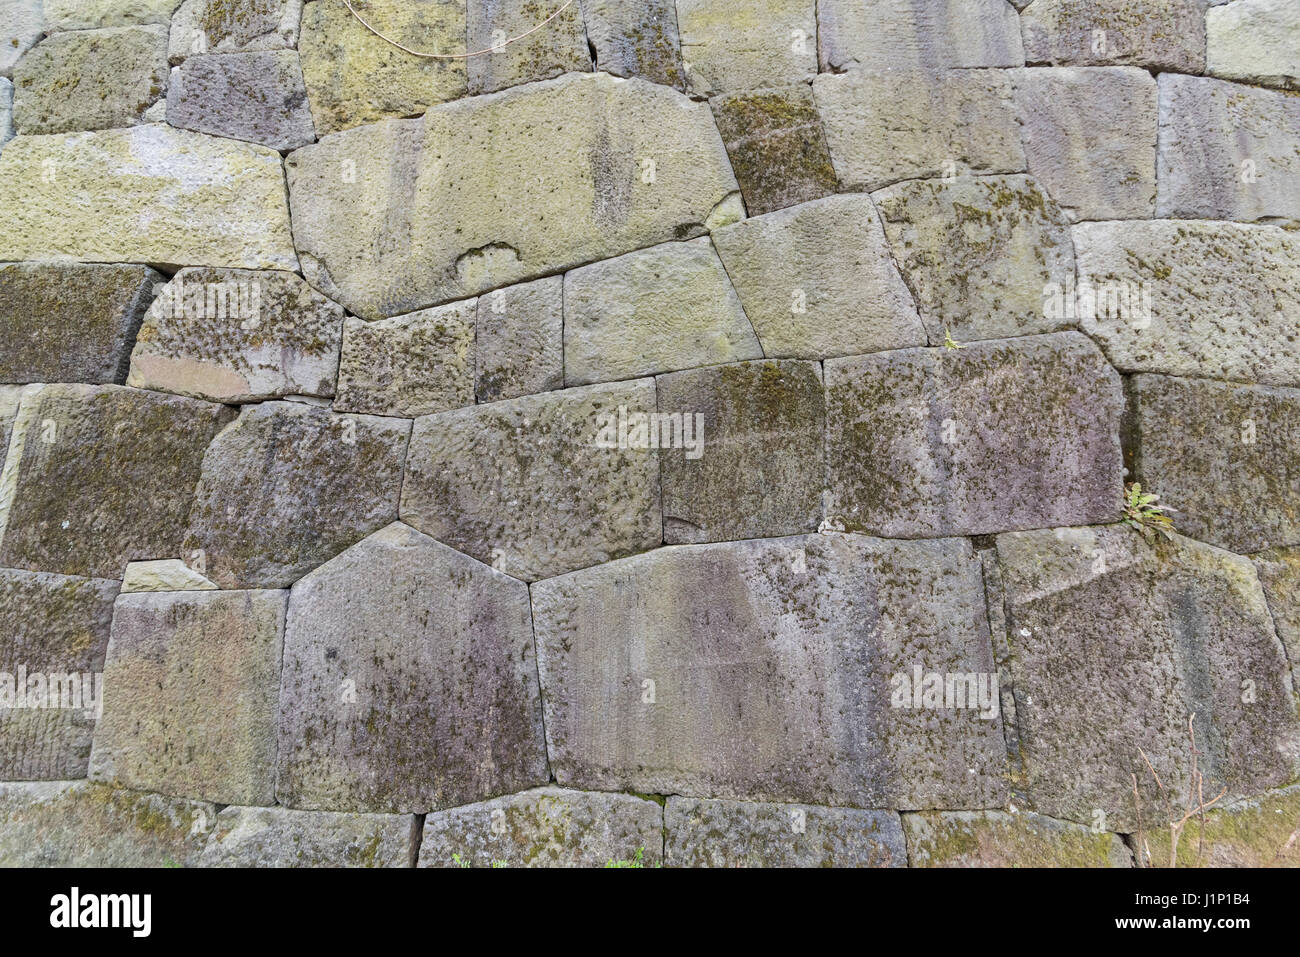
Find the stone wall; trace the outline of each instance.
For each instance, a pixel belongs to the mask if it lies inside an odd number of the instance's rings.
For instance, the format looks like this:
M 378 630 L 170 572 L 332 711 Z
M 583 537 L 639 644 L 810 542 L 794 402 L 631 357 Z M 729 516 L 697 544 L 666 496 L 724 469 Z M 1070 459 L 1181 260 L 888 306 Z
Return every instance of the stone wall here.
M 1300 11 L 1293 0 L 573 0 L 533 33 L 562 0 L 353 0 L 309 0 L 0 0 L 0 783 L 0 864 L 151 865 L 1113 866 L 1300 862 Z M 1170 849 L 1169 826 L 1197 790 L 1210 805 L 1205 836 Z

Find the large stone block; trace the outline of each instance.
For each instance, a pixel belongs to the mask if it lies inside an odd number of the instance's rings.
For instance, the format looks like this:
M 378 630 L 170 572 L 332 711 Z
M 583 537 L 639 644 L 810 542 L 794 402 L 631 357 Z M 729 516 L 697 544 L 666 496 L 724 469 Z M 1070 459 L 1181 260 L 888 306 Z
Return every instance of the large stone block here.
M 657 546 L 662 540 L 657 453 L 648 446 L 646 422 L 638 433 L 633 418 L 655 411 L 654 381 L 646 379 L 512 399 L 420 418 L 415 423 L 400 507 L 401 520 L 511 576 L 528 580 L 553 576 Z
M 681 59 L 676 7 L 673 0 L 581 0 L 587 37 L 595 52 L 595 65 L 600 70 L 623 77 L 638 76 L 655 83 L 684 89 L 685 78 Z
M 1156 72 L 1201 73 L 1206 65 L 1205 0 L 1035 0 L 1020 13 L 1026 61 L 1066 65 L 1131 65 Z
M 288 867 L 408 867 L 412 856 L 411 843 L 415 819 L 409 816 L 296 811 L 278 807 L 225 807 L 216 815 L 215 824 L 197 863 L 203 867 L 277 868 Z
M 1229 5 L 1212 8 L 1206 12 L 1207 54 L 1206 72 L 1215 76 L 1252 83 L 1293 89 L 1300 88 L 1300 20 L 1290 0 L 1239 0 Z
M 1278 635 L 1286 651 L 1292 670 L 1294 687 L 1300 692 L 1300 548 L 1281 548 L 1258 553 L 1252 556 Z
M 567 72 L 592 70 L 592 64 L 587 45 L 581 6 L 576 2 L 561 9 L 538 0 L 479 0 L 466 6 L 468 52 L 493 51 L 467 60 L 469 95 L 479 95 L 523 83 L 551 78 Z M 505 40 L 522 37 L 506 46 Z
M 289 50 L 271 51 L 193 56 L 172 71 L 167 97 L 167 121 L 171 126 L 256 143 L 281 151 L 296 149 L 316 139 L 297 53 Z
M 478 402 L 488 402 L 563 388 L 563 277 L 555 276 L 496 290 L 479 298 L 475 326 L 475 397 Z
M 182 0 L 171 20 L 169 55 L 172 62 L 178 62 L 193 54 L 241 52 L 292 49 L 298 45 L 299 28 L 303 10 L 303 0 L 243 0 L 235 5 L 223 0 Z
M 896 690 L 916 672 L 966 674 L 990 689 L 993 664 L 978 561 L 966 540 L 889 542 L 856 536 L 814 535 L 768 540 L 670 547 L 534 584 L 532 596 L 551 770 L 562 786 L 729 798 L 904 809 L 998 805 L 1006 799 L 1005 750 L 996 699 L 986 708 L 922 708 Z
M 43 0 L 45 28 L 47 32 L 88 29 L 136 24 L 167 24 L 179 0 Z
M 703 234 L 715 210 L 737 187 L 707 104 L 694 103 L 675 91 L 640 80 L 577 74 L 431 108 L 421 120 L 393 121 L 331 137 L 294 153 L 287 161 L 296 240 L 308 280 L 365 319 L 395 315 L 663 242 Z
M 296 270 L 299 264 L 293 245 L 279 153 L 267 148 L 153 124 L 126 129 L 15 138 L 0 155 L 0 207 L 8 211 L 0 223 L 0 260 L 71 259 L 84 262 L 140 262 L 155 265 L 199 265 Z
M 1297 824 L 1300 820 L 1300 786 L 1292 786 L 1227 805 L 1214 807 L 1205 816 L 1203 833 L 1198 819 L 1194 819 L 1185 827 L 1171 862 L 1169 828 L 1151 827 L 1142 833 L 1141 866 L 1157 867 L 1300 868 L 1300 842 L 1296 838 Z
M 202 458 L 209 441 L 230 418 L 230 411 L 219 405 L 116 386 L 52 385 L 27 392 L 18 411 L 0 485 L 0 566 L 120 580 L 126 565 L 134 559 L 178 556 Z
M 91 780 L 224 804 L 269 805 L 275 801 L 276 718 L 287 591 L 190 591 L 123 594 L 117 599 L 104 671 L 104 712 L 95 729 L 89 772 Z
M 817 0 L 818 42 L 822 70 L 837 73 L 852 69 L 891 71 L 932 71 L 949 68 L 1024 66 L 1025 61 L 1017 12 L 1003 0 L 928 0 L 922 3 L 899 3 L 892 0 Z
M 140 592 L 216 590 L 217 586 L 179 559 L 164 559 L 128 563 L 123 576 L 121 591 L 125 593 Z
M 42 37 L 42 0 L 0 0 L 0 48 L 0 76 L 10 77 L 17 61 Z M 52 3 L 70 3 L 74 0 L 44 0 L 47 7 Z
M 1023 867 L 1084 868 L 1125 868 L 1133 866 L 1132 854 L 1117 834 L 1029 812 L 1008 813 L 1004 811 L 923 812 L 903 815 L 911 864 L 915 867 L 1005 868 Z
M 762 6 L 730 3 L 725 0 L 676 0 L 676 14 L 689 88 L 696 95 L 705 96 L 809 81 L 817 72 L 817 38 L 816 0 L 768 0 Z
M 959 349 L 911 349 L 825 362 L 830 496 L 826 518 L 846 528 L 891 537 L 962 535 L 1075 523 L 1097 523 L 1118 520 L 1122 496 L 1122 468 L 1119 431 L 1123 402 L 1119 377 L 1091 342 L 1078 333 L 972 343 Z
M 253 587 L 285 587 L 373 531 L 395 520 L 410 429 L 409 421 L 373 416 L 339 415 L 298 402 L 271 402 L 245 407 L 239 418 L 213 440 L 204 457 L 186 541 L 192 562 L 202 562 L 199 571 L 224 588 Z

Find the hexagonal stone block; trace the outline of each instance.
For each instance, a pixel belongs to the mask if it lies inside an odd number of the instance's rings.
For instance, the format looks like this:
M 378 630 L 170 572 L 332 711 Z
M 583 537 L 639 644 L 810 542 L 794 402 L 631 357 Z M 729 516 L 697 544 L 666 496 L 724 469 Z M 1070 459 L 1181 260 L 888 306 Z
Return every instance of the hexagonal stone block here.
M 1176 527 L 1189 536 L 1241 553 L 1300 543 L 1300 503 L 1297 499 L 1297 476 L 1300 470 L 1300 389 L 1242 385 L 1144 374 L 1131 377 L 1128 382 L 1131 410 L 1126 441 L 1133 475 L 1147 491 L 1159 494 L 1161 503 L 1178 509 L 1173 517 Z
M 224 804 L 267 805 L 274 803 L 275 729 L 287 591 L 191 591 L 124 594 L 117 599 L 104 671 L 104 714 L 96 726 L 89 770 L 91 780 Z
M 1189 717 L 1195 713 L 1195 742 L 1207 800 L 1227 787 L 1228 799 L 1288 783 L 1300 769 L 1300 732 L 1287 664 L 1251 561 L 1179 536 L 1154 546 L 1129 527 L 1113 526 L 1024 532 L 997 536 L 997 554 L 1005 596 L 1009 680 L 1014 698 L 1021 782 L 1033 811 L 1090 825 L 1103 817 L 1107 828 L 1130 834 L 1137 827 L 1134 774 L 1146 823 L 1167 813 L 1147 760 L 1178 808 L 1188 792 L 1191 768 Z
M 475 326 L 475 401 L 488 402 L 563 388 L 563 277 L 556 276 L 496 290 L 479 298 Z
M 1072 280 L 1075 268 L 1068 220 L 1032 177 L 1020 175 L 909 181 L 873 193 L 895 261 L 915 299 L 931 345 L 944 343 L 948 334 L 958 340 L 996 338 L 1057 331 L 1069 322 L 1044 314 L 1044 290 L 1049 283 Z
M 397 522 L 357 544 L 298 582 L 292 590 L 285 642 L 276 793 L 281 804 L 297 808 L 422 813 L 544 783 L 547 770 L 527 586 Z
M 599 867 L 621 862 L 637 862 L 640 866 L 653 867 L 662 864 L 663 810 L 657 803 L 630 795 L 586 792 L 548 786 L 428 815 L 425 821 L 418 867 Z
M 1241 0 L 1229 6 L 1215 7 L 1206 12 L 1207 53 L 1206 74 L 1252 83 L 1294 89 L 1300 88 L 1300 22 L 1289 0 Z
M 0 777 L 8 781 L 84 778 L 90 753 L 91 735 L 103 699 L 102 669 L 119 582 L 4 569 L 0 569 L 0 692 Z
M 920 812 L 902 815 L 912 867 L 1006 868 L 1017 867 L 1094 868 L 1133 867 L 1132 855 L 1118 834 L 1103 831 L 1029 812 L 1009 813 L 997 810 L 982 811 Z
M 316 140 L 298 55 L 294 50 L 271 51 L 192 56 L 172 71 L 167 97 L 167 120 L 172 126 L 257 143 L 281 151 L 292 150 Z
M 136 558 L 178 556 L 205 448 L 232 415 L 228 408 L 200 401 L 114 386 L 50 385 L 26 393 L 17 414 L 0 487 L 0 566 L 121 580 L 126 564 Z
M 950 68 L 1023 66 L 1025 62 L 1017 13 L 1003 0 L 928 0 L 924 4 L 897 3 L 890 0 L 817 0 L 819 56 L 822 69 L 835 74 L 854 69 L 889 71 L 927 71 Z
M 186 541 L 192 563 L 202 563 L 197 569 L 222 587 L 285 587 L 361 538 L 395 519 L 411 425 L 408 421 L 374 416 L 339 415 L 297 402 L 269 402 L 244 408 L 239 418 L 213 440 L 204 458 Z
M 42 0 L 0 0 L 0 20 L 4 25 L 0 34 L 0 75 L 11 77 L 14 66 L 23 55 L 42 38 Z M 52 0 L 57 3 L 68 3 L 74 0 Z M 46 0 L 47 5 L 51 0 Z
M 412 855 L 411 840 L 416 819 L 405 815 L 354 814 L 302 811 L 276 807 L 232 807 L 221 809 L 197 863 L 203 867 L 281 868 L 286 867 L 408 867 Z
M 304 0 L 246 0 L 234 6 L 223 0 L 182 0 L 172 17 L 169 44 L 169 56 L 172 62 L 178 62 L 193 54 L 291 49 L 297 47 Z
M 1201 73 L 1205 66 L 1206 51 L 1205 0 L 1035 0 L 1020 14 L 1027 62 L 1092 66 L 1117 64 L 1132 65 L 1157 72 Z
M 978 561 L 966 540 L 889 542 L 856 536 L 816 535 L 704 545 L 673 546 L 534 584 L 532 594 L 550 765 L 558 784 L 582 788 L 885 808 L 985 806 L 1006 800 L 1005 750 L 995 693 L 984 708 L 964 708 L 954 693 L 952 709 L 913 707 L 916 697 L 898 698 L 898 690 L 915 672 L 965 675 L 991 689 L 993 664 Z
M 596 564 L 659 545 L 662 540 L 657 453 L 649 445 L 648 414 L 655 410 L 655 383 L 647 379 L 523 397 L 416 419 L 400 507 L 401 520 L 507 574 L 530 581 Z
M 813 361 L 763 360 L 671 373 L 656 379 L 659 414 L 680 415 L 684 437 L 687 428 L 697 445 L 664 449 L 659 454 L 665 542 L 675 544 L 771 537 L 815 531 L 821 519 L 825 472 L 824 455 L 825 405 L 820 365 Z
M 815 0 L 769 0 L 761 8 L 728 3 L 723 0 L 677 0 L 676 13 L 689 89 L 698 96 L 806 82 L 817 74 Z
M 1206 815 L 1203 835 L 1198 821 L 1191 822 L 1184 831 L 1171 863 L 1169 832 L 1167 828 L 1152 828 L 1143 832 L 1142 862 L 1145 867 L 1224 867 L 1235 868 L 1300 867 L 1300 842 L 1296 838 L 1297 823 L 1300 819 L 1300 786 L 1292 786 L 1212 809 Z
M 1283 644 L 1292 668 L 1294 686 L 1300 690 L 1300 548 L 1281 548 L 1258 553 L 1252 556 L 1278 635 Z
M 142 265 L 41 262 L 0 265 L 0 335 L 6 346 L 0 361 L 0 381 L 20 383 L 55 382 L 121 383 L 126 375 L 131 345 L 153 293 L 153 285 L 166 281 L 162 275 Z
M 907 867 L 907 852 L 898 815 L 893 812 L 807 805 L 720 801 L 670 796 L 665 807 L 666 865 L 673 867 Z
M 855 71 L 840 75 L 821 73 L 812 86 L 841 190 L 874 190 L 901 180 L 978 173 L 1012 173 L 1026 170 L 1010 77 L 1003 71 L 972 69 L 936 72 L 914 71 L 887 72 Z
M 639 76 L 652 82 L 683 89 L 685 78 L 681 59 L 676 7 L 673 0 L 581 0 L 587 37 L 595 52 L 595 65 L 600 70 L 624 77 Z
M 825 362 L 830 493 L 827 521 L 889 537 L 922 537 L 979 534 L 1008 529 L 1118 520 L 1123 489 L 1119 429 L 1123 401 L 1119 377 L 1088 338 L 1070 331 L 1046 336 L 972 343 L 957 349 L 910 349 Z
M 551 78 L 567 72 L 591 71 L 592 64 L 585 36 L 581 6 L 576 2 L 559 11 L 535 0 L 481 0 L 466 6 L 468 52 L 491 50 L 488 54 L 467 59 L 469 95 L 487 93 L 523 83 Z M 523 37 L 506 46 L 506 39 Z

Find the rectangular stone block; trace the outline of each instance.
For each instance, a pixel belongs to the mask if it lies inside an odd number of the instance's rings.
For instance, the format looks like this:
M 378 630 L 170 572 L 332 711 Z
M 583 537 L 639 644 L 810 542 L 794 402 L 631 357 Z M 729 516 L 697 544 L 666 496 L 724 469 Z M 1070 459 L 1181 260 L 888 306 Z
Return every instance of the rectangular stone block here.
M 1125 868 L 1134 866 L 1132 855 L 1118 834 L 1103 831 L 1029 812 L 982 811 L 920 812 L 902 815 L 912 867 L 1007 868 L 1024 867 L 1047 868 Z
M 411 859 L 415 818 L 405 815 L 352 814 L 300 811 L 277 807 L 232 807 L 221 809 L 197 862 L 202 867 L 277 868 L 298 867 L 409 867 Z
M 298 43 L 304 0 L 245 0 L 233 5 L 223 0 L 181 0 L 171 19 L 169 55 L 172 62 L 179 62 L 192 54 L 294 49 Z
M 816 0 L 768 0 L 762 5 L 733 4 L 723 0 L 676 0 L 676 15 L 689 89 L 697 96 L 712 96 L 716 94 L 805 82 L 817 74 L 817 38 Z
M 475 399 L 479 402 L 488 402 L 563 388 L 563 277 L 555 276 L 496 290 L 479 298 L 475 326 Z
M 469 58 L 466 62 L 468 73 L 468 92 L 472 96 L 491 92 L 520 84 L 551 78 L 567 72 L 586 72 L 592 70 L 580 3 L 575 2 L 556 13 L 558 6 L 550 6 L 531 0 L 477 0 L 466 5 L 467 41 L 466 52 L 493 50 L 490 54 Z M 523 37 L 507 45 L 501 45 L 507 38 Z M 545 25 L 531 33 L 536 28 L 545 21 Z
M 1213 7 L 1206 12 L 1207 53 L 1206 74 L 1244 82 L 1293 89 L 1300 88 L 1300 24 L 1290 0 L 1240 0 L 1229 6 Z
M 50 32 L 89 29 L 143 23 L 167 24 L 177 5 L 177 0 L 43 0 L 45 31 Z
M 900 3 L 889 0 L 817 0 L 819 55 L 823 72 L 840 73 L 855 69 L 879 71 L 933 71 L 950 68 L 1023 66 L 1025 61 L 1016 11 L 1004 0 L 926 0 L 922 3 Z
M 167 96 L 166 114 L 168 123 L 174 127 L 256 143 L 280 151 L 294 150 L 316 139 L 298 54 L 292 50 L 265 51 L 192 56 L 172 70 Z
M 685 78 L 681 59 L 676 7 L 673 0 L 580 0 L 585 20 L 587 39 L 594 49 L 595 65 L 599 70 L 623 77 L 638 76 L 650 81 L 680 89 L 685 88 Z
M 1206 0 L 1035 0 L 1020 13 L 1027 62 L 1085 66 L 1130 65 L 1157 72 L 1199 73 L 1204 70 L 1206 58 Z

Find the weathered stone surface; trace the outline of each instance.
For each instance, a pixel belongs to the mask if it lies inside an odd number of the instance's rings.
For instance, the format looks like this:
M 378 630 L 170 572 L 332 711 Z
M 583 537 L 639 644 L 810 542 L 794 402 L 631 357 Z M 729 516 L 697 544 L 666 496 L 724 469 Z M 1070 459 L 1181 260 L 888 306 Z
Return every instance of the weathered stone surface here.
M 289 272 L 199 268 L 185 268 L 158 292 L 139 330 L 126 384 L 230 403 L 240 403 L 290 395 L 333 396 L 344 317 L 342 308 L 313 290 L 299 277 Z
M 297 52 L 287 50 L 194 56 L 172 71 L 167 99 L 167 120 L 172 126 L 261 144 L 280 151 L 295 149 L 316 140 Z
M 1107 68 L 1043 68 L 1015 71 L 1015 96 L 1023 125 L 1022 139 L 1029 171 L 1073 220 L 1151 218 L 1156 198 L 1155 146 L 1157 137 L 1158 90 L 1156 82 L 1146 71 L 1133 67 Z M 1100 120 L 1106 116 L 1123 116 L 1123 122 L 1109 123 Z
M 1005 748 L 995 703 L 991 711 L 890 707 L 892 676 L 924 671 L 990 674 L 992 662 L 978 561 L 966 540 L 888 542 L 854 536 L 816 535 L 770 540 L 670 547 L 534 584 L 532 595 L 551 769 L 561 786 L 884 808 L 987 806 L 1005 801 Z
M 870 198 L 860 194 L 831 197 L 744 221 L 712 232 L 713 241 L 766 356 L 819 358 L 855 354 L 925 344 L 926 335 L 910 295 L 891 259 L 883 228 Z
M 909 181 L 873 193 L 895 261 L 915 299 L 931 345 L 941 344 L 949 334 L 957 340 L 997 338 L 1056 331 L 1070 323 L 1044 314 L 1044 288 L 1049 282 L 1073 279 L 1075 268 L 1069 225 L 1064 213 L 1030 176 L 1016 175 Z
M 594 50 L 597 69 L 624 77 L 639 76 L 649 81 L 683 89 L 686 82 L 681 59 L 676 7 L 673 0 L 581 0 L 587 37 Z
M 902 815 L 912 867 L 1009 868 L 1013 867 L 1124 868 L 1133 866 L 1132 854 L 1117 834 L 1105 831 L 1096 832 L 1082 825 L 1029 812 L 1008 813 L 1003 811 L 924 812 Z
M 17 61 L 42 37 L 42 0 L 0 0 L 0 56 L 0 76 L 10 77 Z M 71 0 L 45 0 L 47 7 L 50 2 L 67 3 Z
M 23 395 L 28 392 L 37 390 L 40 386 L 0 386 L 0 476 L 3 476 L 3 468 L 6 458 L 14 423 L 18 413 Z
M 1243 553 L 1300 542 L 1300 389 L 1249 386 L 1145 374 L 1131 377 L 1128 382 L 1132 412 L 1127 453 L 1132 456 L 1131 471 L 1146 491 L 1160 494 L 1160 503 L 1175 508 L 1175 527 L 1193 538 Z
M 439 60 L 409 55 L 370 31 L 353 17 L 343 0 L 314 0 L 304 5 L 299 44 L 303 72 L 316 131 L 321 135 L 386 118 L 418 115 L 434 104 L 465 95 L 467 87 L 465 59 Z M 465 4 L 452 0 L 415 4 L 399 0 L 376 0 L 367 4 L 363 16 L 385 35 L 416 51 L 448 55 L 464 54 L 466 34 Z
M 1282 642 L 1292 669 L 1294 687 L 1300 690 L 1300 548 L 1279 548 L 1251 555 L 1279 637 Z
M 1002 71 L 975 69 L 933 73 L 906 71 L 896 73 L 856 71 L 841 75 L 821 73 L 812 86 L 842 190 L 873 190 L 904 179 L 975 173 L 1012 173 L 1026 170 L 1009 75 Z
M 225 0 L 182 0 L 171 21 L 169 55 L 173 63 L 195 54 L 240 52 L 291 49 L 297 46 L 304 0 L 242 0 L 237 4 L 231 4 Z
M 762 350 L 737 296 L 708 237 L 687 242 L 665 244 L 573 270 L 565 276 L 564 372 L 567 386 L 624 379 L 697 366 L 763 357 Z
M 665 806 L 666 865 L 674 867 L 906 867 L 907 853 L 898 814 L 891 812 L 805 805 L 718 801 L 670 796 Z
M 816 531 L 821 518 L 825 470 L 824 451 L 825 405 L 820 366 L 814 361 L 762 360 L 686 371 L 658 377 L 656 384 L 660 414 L 680 415 L 698 446 L 660 450 L 660 458 L 665 542 L 677 544 L 770 537 Z
M 1220 77 L 1253 83 L 1295 89 L 1300 88 L 1300 21 L 1290 0 L 1238 0 L 1229 5 L 1210 9 L 1206 12 L 1207 54 L 1206 72 Z
M 1289 92 L 1254 88 L 1215 79 L 1164 74 L 1159 77 L 1160 117 L 1158 157 L 1157 217 L 1223 219 L 1250 222 L 1272 220 L 1300 220 L 1300 99 Z
M 292 240 L 279 154 L 267 148 L 153 124 L 126 129 L 16 138 L 0 153 L 0 207 L 8 211 L 0 223 L 0 260 L 70 259 L 86 262 L 135 262 L 297 270 L 298 262 Z
M 178 555 L 205 447 L 232 414 L 223 406 L 116 386 L 51 385 L 27 393 L 18 412 L 0 486 L 0 566 L 120 580 L 128 561 Z
M 104 712 L 95 729 L 89 776 L 93 780 L 222 804 L 267 805 L 274 803 L 275 733 L 287 591 L 189 591 L 124 594 L 117 599 L 104 671 Z
M 298 582 L 292 590 L 285 642 L 276 794 L 281 804 L 297 808 L 421 813 L 546 783 L 547 770 L 527 586 L 398 523 L 363 540 Z
M 85 777 L 102 684 L 97 685 L 93 676 L 102 670 L 118 582 L 0 568 L 0 699 L 6 699 L 0 713 L 0 780 L 58 780 Z
M 492 49 L 490 53 L 467 60 L 469 95 L 491 92 L 522 83 L 551 78 L 567 72 L 592 70 L 592 65 L 585 34 L 581 7 L 577 2 L 565 8 L 534 33 L 524 36 L 556 12 L 556 7 L 542 0 L 479 0 L 466 5 L 468 53 Z M 502 46 L 508 38 L 521 37 L 517 42 Z
M 471 299 L 372 323 L 352 318 L 346 319 L 339 369 L 339 393 L 334 408 L 343 411 L 412 417 L 474 404 L 475 342 L 477 300 Z
M 701 234 L 715 207 L 738 189 L 708 107 L 660 85 L 600 75 L 573 75 L 435 107 L 421 120 L 377 124 L 303 148 L 287 160 L 295 234 L 308 280 L 365 319 L 394 315 L 662 242 Z M 355 182 L 342 181 L 352 162 Z
M 655 411 L 655 382 L 646 379 L 519 398 L 420 418 L 415 423 L 400 507 L 401 520 L 509 575 L 528 580 L 549 577 L 657 546 L 662 540 L 657 452 L 619 440 L 620 411 L 631 415 Z
M 217 812 L 214 804 L 171 798 L 82 782 L 0 783 L 0 867 L 169 867 L 194 865 Z
M 410 863 L 414 819 L 408 816 L 297 811 L 278 807 L 226 807 L 216 816 L 215 825 L 198 861 L 202 867 L 407 867 Z
M 201 550 L 205 574 L 221 587 L 285 587 L 369 533 L 395 520 L 410 427 L 407 421 L 371 416 L 341 415 L 296 402 L 269 402 L 243 408 L 239 418 L 214 439 L 205 454 L 186 541 L 187 550 Z
M 43 0 L 45 28 L 47 32 L 79 30 L 135 24 L 167 24 L 179 0 Z
M 475 330 L 475 397 L 478 402 L 487 402 L 563 388 L 563 277 L 556 276 L 493 291 L 478 300 Z
M 1188 720 L 1195 713 L 1196 744 L 1207 800 L 1227 786 L 1230 798 L 1287 783 L 1300 768 L 1300 731 L 1285 658 L 1251 561 L 1181 537 L 1151 545 L 1131 528 L 1112 526 L 1035 531 L 997 536 L 997 553 L 1005 595 L 1008 660 L 1024 786 L 1034 811 L 1091 825 L 1101 811 L 1107 828 L 1128 833 L 1136 828 L 1134 774 L 1148 824 L 1166 811 L 1140 748 L 1175 802 L 1187 795 L 1191 762 Z
M 1150 372 L 1276 385 L 1300 385 L 1300 266 L 1300 239 L 1278 227 L 1227 223 L 1154 221 L 1149 223 L 1085 223 L 1073 229 L 1081 285 L 1086 280 L 1095 294 L 1096 308 L 1082 316 L 1082 328 L 1098 342 L 1113 365 L 1125 372 Z
M 125 569 L 121 589 L 123 593 L 142 592 L 216 590 L 216 585 L 177 558 L 129 563 Z
M 972 343 L 957 349 L 912 349 L 826 361 L 828 459 L 830 479 L 829 522 L 893 538 L 980 534 L 1010 529 L 1104 522 L 1118 520 L 1122 495 L 1122 465 L 1118 432 L 1123 402 L 1119 377 L 1085 336 L 1067 332 L 1046 336 Z
M 576 791 L 555 787 L 541 788 L 428 815 L 425 822 L 419 858 L 419 867 L 598 867 L 637 860 L 646 868 L 662 865 L 663 811 L 657 803 L 630 795 Z
M 723 0 L 676 0 L 676 14 L 689 89 L 698 96 L 806 82 L 817 73 L 815 0 L 768 0 L 762 6 L 730 3 Z
M 120 384 L 125 379 L 132 343 L 157 283 L 165 282 L 164 276 L 142 265 L 82 264 L 55 262 L 0 264 L 0 338 L 5 344 L 0 356 L 0 381 L 18 383 L 43 382 L 83 382 L 95 384 Z
M 15 135 L 12 112 L 13 94 L 13 84 L 7 79 L 0 77 L 0 149 Z
M 1300 840 L 1296 837 L 1300 821 L 1300 786 L 1292 786 L 1211 810 L 1206 815 L 1203 835 L 1198 821 L 1190 822 L 1182 834 L 1172 866 L 1251 868 L 1300 866 Z M 1152 828 L 1143 832 L 1143 866 L 1171 867 L 1169 828 Z
M 822 70 L 837 73 L 852 69 L 904 71 L 930 71 L 948 68 L 1023 66 L 1025 62 L 1017 13 L 1003 0 L 927 0 L 921 3 L 900 3 L 889 0 L 817 0 L 819 56 Z
M 1131 65 L 1155 71 L 1202 73 L 1206 60 L 1205 0 L 1034 0 L 1020 16 L 1027 62 L 1072 65 Z
M 807 84 L 732 94 L 716 98 L 711 104 L 750 215 L 757 215 L 823 197 L 835 193 L 837 181 L 811 88 Z

